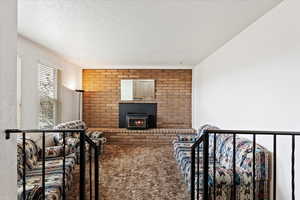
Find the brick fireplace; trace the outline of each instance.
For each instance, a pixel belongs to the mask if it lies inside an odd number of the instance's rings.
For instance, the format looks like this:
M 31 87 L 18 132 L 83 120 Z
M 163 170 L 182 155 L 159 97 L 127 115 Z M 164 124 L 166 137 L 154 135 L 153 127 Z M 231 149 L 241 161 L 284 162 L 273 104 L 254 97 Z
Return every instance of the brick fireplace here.
M 119 104 L 126 103 L 153 103 L 157 105 L 157 128 L 191 128 L 191 103 L 192 81 L 192 70 L 168 70 L 164 69 L 160 70 L 152 69 L 123 70 L 85 69 L 83 72 L 83 89 L 85 90 L 83 104 L 83 118 L 89 127 L 115 128 L 119 128 Z M 122 79 L 155 79 L 155 100 L 134 101 L 124 102 L 120 100 L 120 83 Z

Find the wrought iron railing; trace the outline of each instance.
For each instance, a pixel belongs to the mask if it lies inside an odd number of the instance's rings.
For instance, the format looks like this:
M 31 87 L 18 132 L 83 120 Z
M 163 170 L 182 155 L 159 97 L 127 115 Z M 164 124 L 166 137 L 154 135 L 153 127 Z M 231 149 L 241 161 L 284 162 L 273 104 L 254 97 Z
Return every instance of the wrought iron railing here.
M 88 185 L 90 189 L 89 192 L 90 193 L 89 198 L 91 200 L 99 200 L 99 167 L 100 145 L 92 141 L 85 133 L 85 129 L 74 129 L 52 130 L 26 130 L 10 129 L 5 131 L 7 141 L 9 139 L 11 134 L 21 134 L 22 142 L 22 155 L 23 159 L 22 168 L 23 172 L 22 179 L 22 193 L 21 200 L 27 200 L 26 185 L 26 147 L 26 133 L 35 134 L 42 134 L 41 156 L 42 168 L 42 181 L 40 186 L 42 190 L 41 199 L 46 200 L 46 169 L 45 142 L 46 134 L 53 133 L 62 133 L 63 144 L 62 145 L 63 148 L 62 153 L 62 168 L 63 172 L 62 179 L 62 190 L 61 195 L 59 198 L 63 200 L 67 200 L 68 198 L 66 194 L 67 193 L 66 184 L 66 145 L 66 134 L 72 134 L 77 133 L 80 135 L 79 138 L 79 186 L 78 195 L 75 195 L 81 200 L 88 199 L 86 194 L 87 192 L 86 186 Z M 89 163 L 89 173 L 86 173 L 86 153 L 88 153 Z M 89 147 L 89 151 L 86 151 L 86 143 Z M 92 167 L 92 159 L 94 162 L 94 167 Z M 94 186 L 94 195 L 92 195 L 92 191 Z M 85 180 L 89 177 L 89 181 Z M 94 170 L 94 177 L 93 175 Z
M 260 191 L 256 191 L 256 154 L 256 136 L 259 135 L 273 136 L 273 152 L 272 157 L 273 169 L 272 178 L 273 182 L 272 187 L 272 192 L 273 200 L 276 200 L 277 194 L 276 195 L 277 173 L 277 136 L 291 137 L 291 178 L 290 182 L 291 186 L 291 199 L 295 200 L 295 138 L 300 136 L 300 132 L 274 131 L 261 131 L 239 130 L 204 130 L 201 136 L 193 145 L 191 149 L 191 184 L 190 186 L 191 200 L 200 199 L 205 200 L 216 199 L 216 149 L 217 145 L 216 141 L 219 134 L 229 134 L 233 136 L 232 143 L 232 149 L 233 153 L 232 158 L 232 169 L 233 173 L 232 184 L 232 192 L 231 199 L 235 200 L 237 199 L 236 168 L 236 135 L 252 135 L 252 151 L 253 155 L 252 164 L 252 200 L 258 200 L 256 193 Z M 212 179 L 212 183 L 213 184 L 209 185 L 209 171 L 211 166 L 213 169 Z M 213 141 L 212 150 L 210 147 L 209 142 Z M 211 158 L 214 161 L 210 167 Z M 213 154 L 210 154 L 210 149 L 211 149 Z M 201 154 L 204 157 L 201 160 Z M 209 139 L 213 136 L 213 140 Z M 202 176 L 200 175 L 202 170 Z

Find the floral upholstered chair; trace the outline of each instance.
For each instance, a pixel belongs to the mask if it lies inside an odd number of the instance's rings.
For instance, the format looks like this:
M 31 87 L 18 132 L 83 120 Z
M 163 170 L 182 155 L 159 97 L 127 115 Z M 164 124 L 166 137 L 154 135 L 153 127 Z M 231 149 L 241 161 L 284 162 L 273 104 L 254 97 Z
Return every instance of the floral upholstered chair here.
M 233 136 L 230 134 L 217 134 L 216 137 L 216 190 L 216 199 L 229 200 L 233 198 L 233 183 L 237 184 L 236 185 L 237 192 L 236 193 L 238 200 L 249 200 L 253 198 L 252 189 L 252 165 L 253 161 L 252 142 L 246 138 L 236 137 L 236 178 L 235 183 L 233 180 L 233 172 L 232 168 L 233 158 Z M 179 166 L 185 181 L 190 189 L 191 179 L 191 148 L 195 141 L 203 134 L 204 130 L 211 129 L 218 129 L 217 127 L 209 125 L 204 125 L 199 130 L 198 134 L 190 135 L 178 135 L 177 139 L 173 141 L 174 153 L 175 158 Z M 271 155 L 269 151 L 260 145 L 256 145 L 255 151 L 256 165 L 256 199 L 261 200 L 265 200 L 270 199 L 270 193 L 271 171 L 270 165 Z M 212 200 L 213 198 L 213 192 L 212 191 L 214 183 L 213 172 L 213 167 L 214 159 L 213 152 L 214 136 L 209 136 L 209 188 Z M 202 161 L 203 153 L 201 145 L 200 147 L 200 156 L 199 154 L 200 164 L 202 165 Z M 196 166 L 196 174 L 199 172 L 200 182 L 203 176 L 201 165 L 200 167 L 200 171 L 198 172 Z M 200 194 L 202 194 L 202 181 L 200 184 Z

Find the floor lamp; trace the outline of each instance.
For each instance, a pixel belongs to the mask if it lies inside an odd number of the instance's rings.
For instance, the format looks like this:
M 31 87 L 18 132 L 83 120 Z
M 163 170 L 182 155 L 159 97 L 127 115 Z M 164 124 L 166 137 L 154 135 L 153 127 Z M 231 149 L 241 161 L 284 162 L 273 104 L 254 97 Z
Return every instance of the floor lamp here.
M 83 97 L 84 90 L 80 90 L 78 89 L 74 91 L 78 93 L 78 119 L 81 120 L 82 120 L 82 109 L 83 111 L 82 107 Z

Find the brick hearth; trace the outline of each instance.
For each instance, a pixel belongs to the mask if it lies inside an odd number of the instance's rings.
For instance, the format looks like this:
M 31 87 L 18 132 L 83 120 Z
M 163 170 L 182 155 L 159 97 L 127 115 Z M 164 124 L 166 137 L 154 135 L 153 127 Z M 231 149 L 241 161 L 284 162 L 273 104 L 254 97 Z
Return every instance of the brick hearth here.
M 91 128 L 88 130 L 95 130 L 104 132 L 104 134 L 108 141 L 108 144 L 141 144 L 145 145 L 150 144 L 170 144 L 177 134 L 193 134 L 197 132 L 193 129 L 189 128 L 185 129 L 173 128 L 175 129 L 169 128 L 159 128 L 155 129 L 139 130 L 131 130 L 120 128 Z

